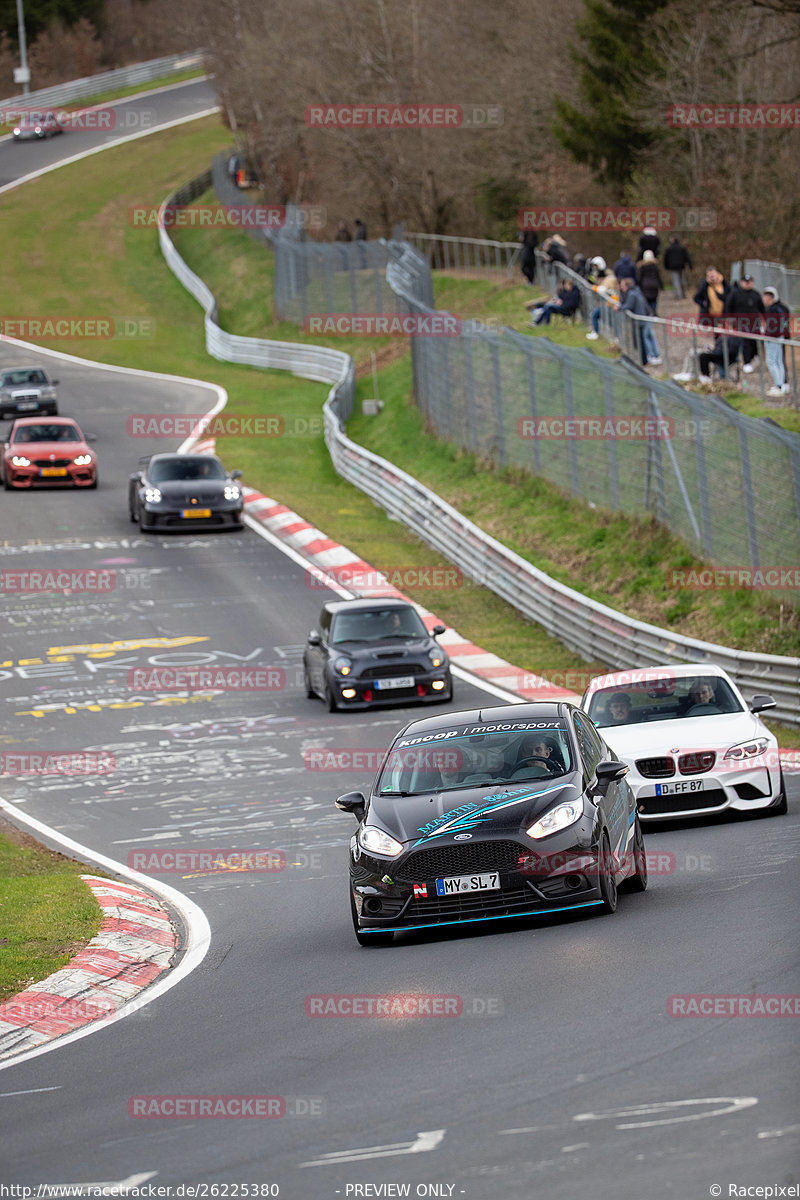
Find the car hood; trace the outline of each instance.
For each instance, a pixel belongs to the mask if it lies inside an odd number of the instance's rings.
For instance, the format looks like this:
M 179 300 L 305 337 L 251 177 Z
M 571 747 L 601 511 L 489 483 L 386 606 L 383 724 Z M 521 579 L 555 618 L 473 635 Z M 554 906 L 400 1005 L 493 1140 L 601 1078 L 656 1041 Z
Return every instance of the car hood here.
M 442 651 L 442 647 L 433 638 L 419 636 L 405 641 L 395 638 L 366 645 L 357 643 L 336 643 L 331 646 L 331 650 L 334 655 L 350 658 L 356 663 L 365 662 L 383 662 L 387 663 L 400 662 L 404 659 L 414 659 L 435 648 Z
M 581 775 L 574 773 L 554 780 L 543 778 L 523 784 L 515 783 L 504 786 L 474 787 L 403 797 L 372 796 L 367 812 L 366 824 L 376 825 L 404 844 L 407 850 L 421 845 L 435 846 L 452 843 L 454 835 L 469 833 L 478 840 L 483 836 L 516 836 L 544 812 L 560 802 L 576 798 L 582 794 Z
M 31 384 L 24 384 L 6 385 L 0 388 L 0 395 L 12 399 L 34 395 L 40 395 L 44 392 L 54 392 L 53 386 L 49 384 L 39 383 L 33 383 Z
M 77 442 L 54 442 L 12 443 L 7 450 L 7 454 L 24 456 L 34 460 L 52 456 L 57 459 L 66 458 L 73 458 L 81 454 L 93 453 L 84 441 Z
M 231 484 L 230 480 L 171 480 L 145 485 L 158 488 L 163 498 L 169 500 L 190 501 L 194 499 L 201 501 L 209 501 L 221 498 L 225 487 Z
M 697 750 L 726 749 L 741 742 L 747 741 L 757 736 L 767 736 L 774 740 L 766 728 L 751 712 L 734 713 L 609 727 L 600 730 L 609 747 L 623 760 L 630 762 L 644 757 L 661 756 L 677 751 L 682 752 Z

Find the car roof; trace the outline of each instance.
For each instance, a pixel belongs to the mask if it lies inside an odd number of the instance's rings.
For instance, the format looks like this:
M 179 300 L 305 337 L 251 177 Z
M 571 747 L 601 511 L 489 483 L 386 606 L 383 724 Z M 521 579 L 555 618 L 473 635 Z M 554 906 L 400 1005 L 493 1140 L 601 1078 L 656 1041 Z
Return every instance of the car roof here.
M 79 428 L 77 421 L 70 417 L 41 414 L 40 416 L 18 417 L 14 419 L 14 427 L 22 426 L 43 425 L 69 425 Z
M 190 460 L 195 461 L 199 459 L 216 461 L 222 465 L 220 459 L 215 454 L 204 454 L 200 455 L 191 453 L 163 452 L 144 457 L 148 464 L 160 461 Z
M 322 607 L 333 615 L 343 612 L 356 612 L 390 608 L 405 609 L 414 608 L 413 604 L 408 601 L 396 597 L 388 596 L 384 598 L 379 597 L 364 599 L 343 600 L 326 602 Z
M 35 370 L 46 373 L 46 369 L 40 364 L 31 363 L 29 364 L 22 364 L 15 366 L 8 365 L 5 367 L 0 368 L 0 374 L 4 375 L 6 373 L 30 371 Z
M 574 711 L 575 706 L 562 701 L 534 701 L 523 703 L 473 709 L 456 712 L 447 712 L 411 721 L 401 732 L 405 734 L 412 732 L 416 734 L 431 732 L 463 724 L 477 725 L 482 724 L 488 725 L 505 724 L 511 722 L 543 722 L 562 721 L 570 711 Z
M 728 683 L 733 683 L 727 672 L 716 664 L 706 663 L 694 663 L 692 664 L 666 664 L 636 668 L 618 672 L 598 675 L 590 681 L 584 694 L 588 695 L 596 691 L 612 687 L 635 687 L 659 676 L 668 675 L 673 678 L 682 678 L 694 676 L 711 676 L 725 679 Z

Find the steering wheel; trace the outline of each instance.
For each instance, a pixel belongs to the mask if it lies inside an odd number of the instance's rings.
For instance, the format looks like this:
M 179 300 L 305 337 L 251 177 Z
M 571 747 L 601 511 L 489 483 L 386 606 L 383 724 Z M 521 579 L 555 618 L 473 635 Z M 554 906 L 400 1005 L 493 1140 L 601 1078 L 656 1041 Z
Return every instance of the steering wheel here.
M 529 763 L 540 762 L 545 764 L 548 769 L 548 773 L 558 773 L 552 769 L 556 766 L 549 757 L 542 756 L 530 756 L 516 762 L 511 778 L 523 767 Z
M 699 704 L 695 704 L 687 710 L 686 716 L 699 715 L 721 715 L 721 710 L 714 702 L 707 702 Z

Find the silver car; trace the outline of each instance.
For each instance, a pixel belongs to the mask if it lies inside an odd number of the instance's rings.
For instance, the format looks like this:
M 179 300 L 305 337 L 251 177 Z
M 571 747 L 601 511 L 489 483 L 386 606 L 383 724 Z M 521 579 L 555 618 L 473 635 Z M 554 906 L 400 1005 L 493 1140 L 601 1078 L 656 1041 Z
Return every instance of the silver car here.
M 25 415 L 58 415 L 56 388 L 59 380 L 50 380 L 45 370 L 37 366 L 24 366 L 0 370 L 0 419 Z

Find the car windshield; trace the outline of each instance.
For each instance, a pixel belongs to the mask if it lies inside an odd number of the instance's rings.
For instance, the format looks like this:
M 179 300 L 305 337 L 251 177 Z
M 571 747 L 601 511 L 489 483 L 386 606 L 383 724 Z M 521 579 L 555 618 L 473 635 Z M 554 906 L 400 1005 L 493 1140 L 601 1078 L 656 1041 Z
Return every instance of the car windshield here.
M 227 474 L 221 462 L 208 456 L 196 455 L 188 455 L 179 457 L 159 459 L 152 462 L 146 473 L 149 481 L 154 482 L 210 480 L 223 480 L 227 478 Z
M 694 675 L 682 677 L 667 674 L 662 678 L 655 677 L 640 685 L 609 686 L 594 692 L 588 700 L 587 711 L 597 727 L 602 728 L 661 720 L 669 720 L 726 714 L 741 712 L 743 708 L 727 682 L 719 676 Z
M 42 370 L 38 369 L 16 369 L 18 370 L 4 371 L 0 377 L 0 387 L 4 388 L 30 384 L 41 385 L 47 382 L 46 376 Z
M 471 736 L 458 734 L 432 743 L 411 745 L 408 737 L 401 738 L 391 750 L 380 773 L 376 791 L 381 795 L 415 795 L 473 787 L 535 784 L 568 773 L 573 769 L 568 736 L 565 728 L 548 728 L 546 733 L 531 731 L 496 732 Z
M 39 424 L 30 426 L 23 426 L 15 430 L 12 437 L 13 443 L 78 442 L 82 439 L 77 429 L 70 425 L 56 425 Z
M 399 640 L 406 639 L 429 637 L 428 631 L 416 611 L 410 607 L 399 608 L 395 606 L 339 613 L 334 616 L 330 641 L 334 644 L 346 642 L 378 642 L 395 638 Z

